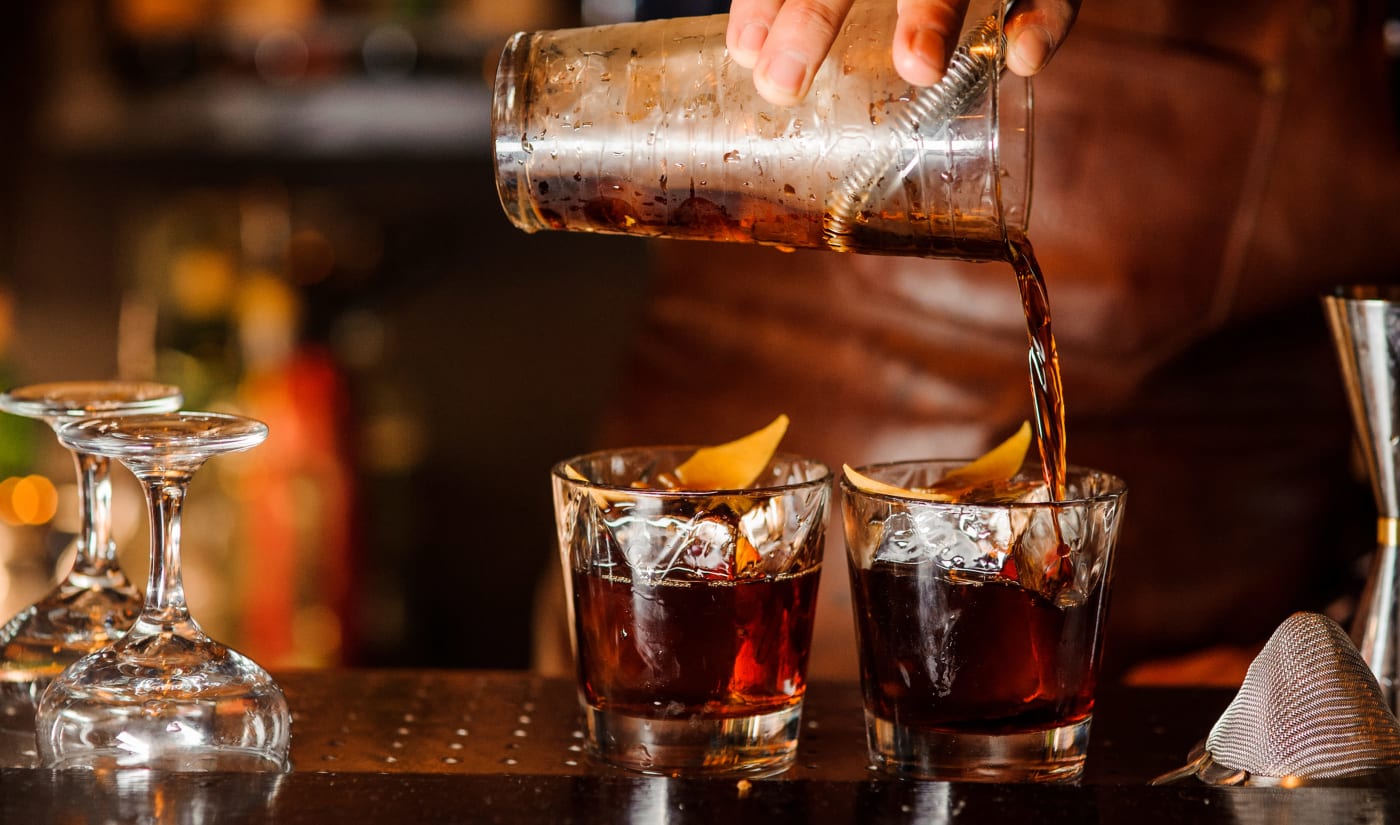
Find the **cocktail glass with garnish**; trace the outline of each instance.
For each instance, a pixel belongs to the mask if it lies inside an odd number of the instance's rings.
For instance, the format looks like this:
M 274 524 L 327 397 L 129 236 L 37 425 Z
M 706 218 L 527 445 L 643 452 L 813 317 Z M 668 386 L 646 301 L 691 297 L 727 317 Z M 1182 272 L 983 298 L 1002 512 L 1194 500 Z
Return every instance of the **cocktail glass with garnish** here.
M 823 544 L 831 472 L 822 463 L 774 451 L 787 420 L 780 419 L 759 433 L 715 448 L 674 447 L 613 450 L 584 455 L 556 465 L 552 474 L 561 556 L 568 595 L 579 688 L 592 753 L 605 762 L 642 772 L 673 775 L 765 775 L 786 769 L 795 755 Z
M 1093 709 L 1112 560 L 1126 490 L 1121 480 L 1104 472 L 1070 467 L 1065 500 L 1051 501 L 1039 467 L 1020 469 L 1029 432 L 1023 429 L 1019 450 L 1000 450 L 999 458 L 977 462 L 907 461 L 847 470 L 841 486 L 870 756 L 875 765 L 900 776 L 948 780 L 1013 781 L 1072 781 L 1082 773 Z

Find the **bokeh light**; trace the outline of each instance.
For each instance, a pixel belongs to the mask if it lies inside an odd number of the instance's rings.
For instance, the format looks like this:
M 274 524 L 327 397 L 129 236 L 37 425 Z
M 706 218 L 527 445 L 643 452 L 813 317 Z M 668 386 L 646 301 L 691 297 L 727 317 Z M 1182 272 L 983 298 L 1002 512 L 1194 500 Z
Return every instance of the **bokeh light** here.
M 11 526 L 46 524 L 53 519 L 58 507 L 58 492 L 51 480 L 39 475 L 29 475 L 22 477 L 9 477 L 0 482 L 0 520 Z
M 170 274 L 169 295 L 176 309 L 183 317 L 193 320 L 203 320 L 216 317 L 227 311 L 233 297 L 236 280 L 233 262 L 225 251 L 203 247 L 185 250 L 173 261 Z

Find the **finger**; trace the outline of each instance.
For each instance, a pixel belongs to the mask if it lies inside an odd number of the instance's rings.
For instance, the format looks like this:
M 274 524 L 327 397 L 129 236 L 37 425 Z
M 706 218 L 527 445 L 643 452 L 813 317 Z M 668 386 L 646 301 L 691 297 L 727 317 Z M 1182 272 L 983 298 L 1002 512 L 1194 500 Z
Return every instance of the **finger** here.
M 752 69 L 755 65 L 773 22 L 782 4 L 782 0 L 733 0 L 730 9 L 726 37 L 726 43 L 731 59 L 742 67 Z
M 1023 76 L 1031 76 L 1043 69 L 1073 26 L 1081 0 L 1021 0 L 1013 10 L 1006 24 L 1007 42 L 1006 66 L 1014 73 Z
M 967 8 L 968 0 L 900 0 L 892 48 L 893 63 L 900 76 L 915 86 L 930 86 L 942 78 L 957 40 Z
M 781 6 L 771 26 L 754 67 L 754 82 L 761 96 L 775 104 L 786 106 L 795 104 L 804 97 L 819 66 L 826 56 L 838 33 L 852 0 L 786 0 Z

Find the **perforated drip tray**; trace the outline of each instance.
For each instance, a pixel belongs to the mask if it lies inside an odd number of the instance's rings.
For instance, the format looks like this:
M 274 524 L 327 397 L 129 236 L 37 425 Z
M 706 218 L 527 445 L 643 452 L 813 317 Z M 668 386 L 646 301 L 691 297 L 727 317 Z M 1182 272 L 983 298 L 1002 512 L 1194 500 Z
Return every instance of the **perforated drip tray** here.
M 292 742 L 293 773 L 313 783 L 324 781 L 378 782 L 381 775 L 421 774 L 424 782 L 452 781 L 449 776 L 513 776 L 532 789 L 549 777 L 634 777 L 639 775 L 598 763 L 586 753 L 576 687 L 571 679 L 546 678 L 516 671 L 342 670 L 275 672 L 287 695 L 294 718 Z M 1231 691 L 1105 687 L 1101 691 L 1083 784 L 1138 785 L 1173 768 L 1230 701 Z M 804 780 L 822 783 L 881 782 L 868 761 L 860 689 L 858 683 L 817 681 L 807 687 L 797 759 L 789 770 L 766 781 Z M 41 786 L 60 777 L 47 771 L 5 770 L 33 767 L 33 738 L 0 735 L 0 784 L 28 774 Z
M 427 773 L 576 775 L 615 771 L 591 759 L 585 748 L 577 691 L 571 681 L 502 672 L 402 671 L 312 671 L 277 674 L 293 710 L 292 757 L 295 771 L 347 773 Z M 830 683 L 810 687 L 805 704 L 797 763 L 785 776 L 808 779 L 854 779 L 868 772 L 859 691 L 855 684 Z

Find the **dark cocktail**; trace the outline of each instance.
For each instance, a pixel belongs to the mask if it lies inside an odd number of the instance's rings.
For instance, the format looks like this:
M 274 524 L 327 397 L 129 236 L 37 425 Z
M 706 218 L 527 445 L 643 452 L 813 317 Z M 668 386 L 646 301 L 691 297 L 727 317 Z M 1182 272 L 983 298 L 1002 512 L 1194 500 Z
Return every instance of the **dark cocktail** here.
M 799 705 L 803 696 L 819 569 L 810 567 L 794 574 L 734 580 L 698 579 L 637 580 L 574 570 L 572 583 L 580 685 L 589 706 L 647 718 L 734 718 L 779 711 Z
M 1066 500 L 1052 501 L 1035 468 L 1007 482 L 971 490 L 943 502 L 865 491 L 843 479 L 844 504 L 869 744 L 874 761 L 895 773 L 943 779 L 1062 780 L 1076 778 L 1082 770 L 1101 652 L 1101 632 L 1124 488 L 1118 478 L 1072 467 L 1066 474 Z M 901 488 L 927 488 L 957 464 L 950 462 L 908 462 L 863 469 L 868 476 Z
M 820 567 L 830 474 L 823 464 L 790 456 L 776 455 L 754 482 L 735 489 L 679 489 L 669 475 L 695 448 L 659 448 L 590 454 L 556 466 L 553 478 L 562 559 L 568 584 L 579 687 L 593 753 L 607 762 L 652 773 L 770 773 L 788 767 L 795 753 Z

